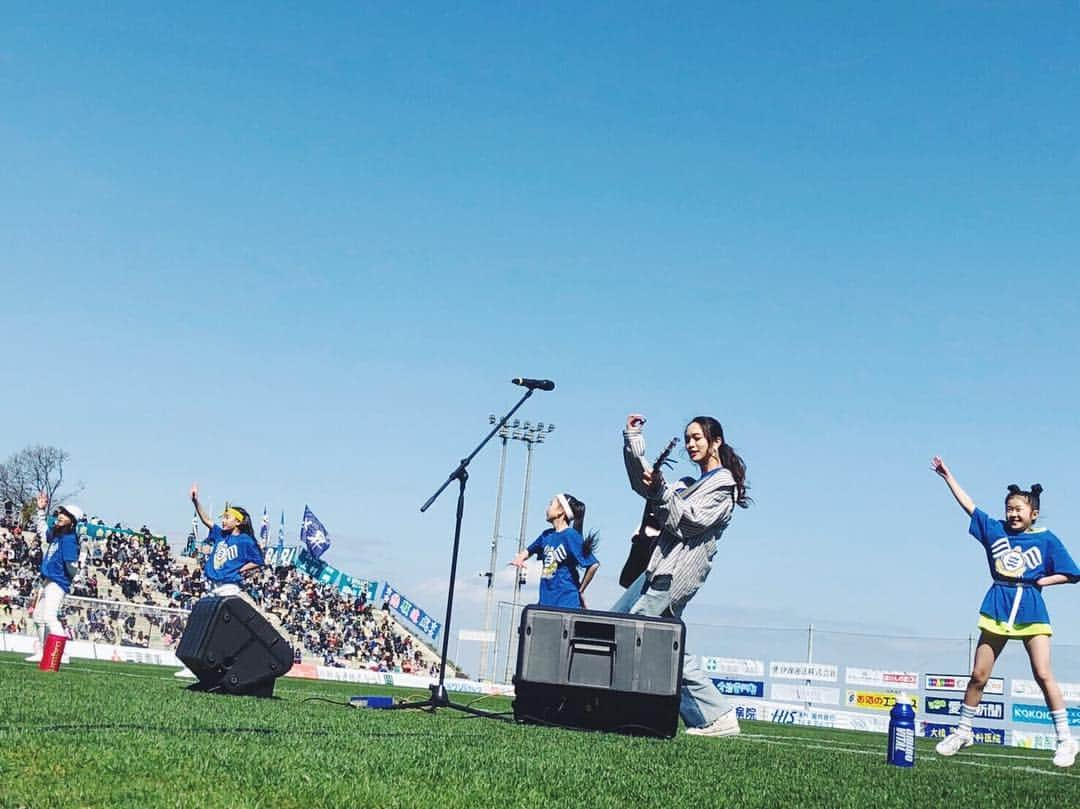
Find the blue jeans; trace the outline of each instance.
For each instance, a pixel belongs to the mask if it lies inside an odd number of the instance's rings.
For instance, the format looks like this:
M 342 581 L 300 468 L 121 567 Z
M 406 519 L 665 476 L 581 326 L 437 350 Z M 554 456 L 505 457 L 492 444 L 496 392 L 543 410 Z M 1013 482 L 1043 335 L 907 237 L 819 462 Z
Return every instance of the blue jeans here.
M 684 653 L 680 701 L 680 714 L 687 727 L 700 727 L 710 724 L 733 709 L 700 666 L 697 656 Z M 682 607 L 676 612 L 671 609 L 669 593 L 665 590 L 657 590 L 645 586 L 646 574 L 642 574 L 624 593 L 610 611 L 653 617 L 681 617 Z

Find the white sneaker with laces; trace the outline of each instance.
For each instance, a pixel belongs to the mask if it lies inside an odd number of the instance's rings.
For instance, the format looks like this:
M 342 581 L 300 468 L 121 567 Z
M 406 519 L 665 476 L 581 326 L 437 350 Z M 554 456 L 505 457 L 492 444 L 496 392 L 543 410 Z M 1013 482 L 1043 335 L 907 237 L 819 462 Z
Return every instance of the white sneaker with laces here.
M 686 735 L 712 737 L 726 737 L 739 735 L 741 731 L 736 712 L 733 708 L 711 723 L 701 727 L 686 728 Z
M 1060 767 L 1071 767 L 1074 763 L 1080 746 L 1075 739 L 1069 738 L 1059 742 L 1053 759 L 1054 765 Z
M 949 734 L 941 741 L 936 745 L 935 749 L 938 754 L 942 756 L 953 756 L 962 749 L 973 745 L 974 743 L 972 735 L 958 732 L 954 732 Z

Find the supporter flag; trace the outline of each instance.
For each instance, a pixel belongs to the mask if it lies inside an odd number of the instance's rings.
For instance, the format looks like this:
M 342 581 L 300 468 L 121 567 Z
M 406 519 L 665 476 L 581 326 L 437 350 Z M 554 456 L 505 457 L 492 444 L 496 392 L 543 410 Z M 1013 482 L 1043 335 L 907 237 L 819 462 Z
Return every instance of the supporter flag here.
M 279 549 L 284 547 L 285 533 L 285 526 L 284 513 L 282 509 L 280 520 L 278 535 L 278 544 L 277 546 Z
M 304 515 L 301 530 L 301 539 L 310 555 L 317 559 L 330 547 L 330 540 L 323 525 L 305 504 Z
M 269 520 L 267 507 L 264 507 L 264 513 L 263 513 L 259 536 L 259 543 L 260 547 L 265 549 L 268 543 L 269 529 Z

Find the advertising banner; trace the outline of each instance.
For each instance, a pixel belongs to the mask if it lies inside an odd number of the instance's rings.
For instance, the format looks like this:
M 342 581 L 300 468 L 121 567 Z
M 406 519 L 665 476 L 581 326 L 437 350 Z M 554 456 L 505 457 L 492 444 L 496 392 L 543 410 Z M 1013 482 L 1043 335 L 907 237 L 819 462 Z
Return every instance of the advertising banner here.
M 1010 692 L 1012 697 L 1043 699 L 1043 693 L 1034 680 L 1012 679 Z M 1080 684 L 1074 683 L 1059 682 L 1063 698 L 1068 702 L 1080 702 Z
M 1025 704 L 1013 703 L 1012 708 L 1012 721 L 1017 722 L 1053 725 L 1053 720 L 1049 713 L 1049 709 L 1046 705 Z M 1071 707 L 1067 709 L 1069 726 L 1080 726 L 1080 708 Z
M 711 674 L 733 675 L 737 677 L 745 677 L 749 678 L 764 677 L 765 671 L 763 661 L 751 659 L 703 656 L 700 659 L 700 665 L 705 672 Z
M 729 696 L 742 696 L 760 698 L 764 697 L 764 681 L 738 680 L 723 678 L 712 678 L 712 681 L 716 686 L 720 693 Z
M 823 682 L 838 682 L 838 667 L 834 665 L 799 662 L 790 662 L 772 661 L 770 665 L 770 677 L 774 679 L 786 679 L 805 680 Z
M 850 685 L 856 685 L 902 689 L 913 689 L 918 688 L 919 676 L 917 672 L 902 672 L 852 667 L 845 667 L 846 683 Z
M 344 573 L 335 567 L 310 555 L 304 549 L 298 549 L 299 553 L 295 556 L 293 565 L 316 581 L 334 587 L 347 596 L 363 595 L 368 603 L 372 603 L 376 600 L 379 586 L 378 582 L 354 577 Z
M 264 559 L 267 565 L 273 567 L 289 567 L 294 565 L 299 549 L 300 548 L 293 546 L 267 548 L 264 552 Z
M 1036 733 L 1032 733 L 1013 730 L 1010 735 L 1010 742 L 1012 746 L 1031 749 L 1048 750 L 1056 750 L 1057 742 L 1056 734 Z
M 897 693 L 873 692 L 857 690 L 847 690 L 846 695 L 846 707 L 880 711 L 889 711 L 896 703 Z M 916 713 L 919 709 L 919 697 L 913 694 L 908 696 Z
M 925 701 L 924 711 L 929 714 L 960 716 L 962 698 L 953 698 L 928 696 Z M 980 703 L 976 712 L 976 718 L 1003 721 L 1005 717 L 1005 703 L 990 701 Z
M 963 675 L 925 674 L 925 690 L 960 692 L 965 692 L 970 677 Z M 990 677 L 983 693 L 998 696 L 1004 696 L 1004 678 L 998 677 Z
M 838 705 L 840 700 L 840 692 L 838 688 L 794 684 L 774 683 L 771 687 L 770 697 L 775 700 Z
M 398 591 L 387 582 L 383 586 L 382 598 L 395 613 L 405 618 L 433 640 L 437 638 L 441 628 L 441 623 L 437 621 Z
M 854 713 L 843 711 L 808 709 L 804 706 L 772 701 L 763 701 L 734 698 L 731 701 L 736 710 L 739 719 L 753 721 L 765 721 L 781 724 L 788 724 L 886 733 L 888 725 L 888 717 Z
M 973 730 L 973 736 L 976 744 L 1005 745 L 1005 729 L 980 727 L 976 726 Z M 927 738 L 938 739 L 943 739 L 949 734 L 956 730 L 957 725 L 922 722 L 922 735 Z

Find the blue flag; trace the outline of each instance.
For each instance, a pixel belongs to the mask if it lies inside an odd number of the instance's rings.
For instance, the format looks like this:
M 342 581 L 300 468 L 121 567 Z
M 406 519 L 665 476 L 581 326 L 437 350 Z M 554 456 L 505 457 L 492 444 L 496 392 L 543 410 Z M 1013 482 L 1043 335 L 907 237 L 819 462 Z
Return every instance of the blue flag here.
M 284 513 L 282 509 L 281 515 L 278 534 L 278 543 L 277 548 L 284 548 L 285 532 L 285 526 Z
M 317 559 L 329 548 L 331 543 L 324 526 L 305 504 L 304 514 L 300 537 L 310 555 Z
M 264 507 L 264 512 L 262 517 L 262 521 L 259 534 L 259 545 L 263 548 L 267 547 L 269 534 L 269 522 L 268 511 L 266 507 Z

